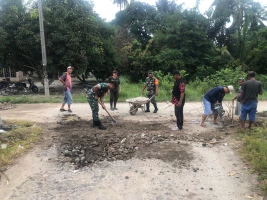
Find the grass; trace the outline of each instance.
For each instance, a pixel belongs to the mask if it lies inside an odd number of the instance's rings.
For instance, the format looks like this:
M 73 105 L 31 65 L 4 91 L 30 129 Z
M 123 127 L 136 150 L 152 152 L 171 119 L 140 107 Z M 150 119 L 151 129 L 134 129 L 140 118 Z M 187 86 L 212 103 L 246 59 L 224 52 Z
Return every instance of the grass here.
M 253 167 L 253 168 L 258 175 L 258 178 L 260 183 L 260 187 L 265 194 L 267 194 L 267 128 L 267 123 L 265 120 L 265 124 L 264 122 L 261 127 L 254 128 L 254 129 L 248 132 L 245 133 L 247 134 L 242 134 L 243 142 L 243 146 L 242 151 L 244 156 L 250 163 Z
M 42 129 L 31 122 L 23 121 L 5 121 L 5 125 L 9 125 L 13 127 L 11 131 L 8 131 L 0 134 L 0 167 L 7 164 L 11 163 L 13 159 L 28 149 L 31 145 L 33 143 L 38 139 L 39 135 L 41 135 L 42 131 Z M 7 147 L 5 148 L 1 148 L 2 145 L 7 145 Z
M 2 96 L 0 99 L 0 103 L 9 102 L 14 104 L 23 103 L 61 103 L 62 101 L 63 95 L 57 95 L 51 95 L 50 97 L 46 97 L 43 95 L 24 95 Z M 120 77 L 122 91 L 119 97 L 119 102 L 125 102 L 126 99 L 137 97 L 141 95 L 142 89 L 145 83 L 141 82 L 137 83 L 132 83 L 125 77 Z M 201 86 L 197 87 L 197 88 L 189 84 L 190 85 L 186 85 L 186 101 L 201 101 L 204 95 Z M 159 86 L 159 94 L 156 98 L 158 102 L 170 101 L 172 95 L 171 93 L 173 85 L 172 83 L 167 83 L 169 84 Z M 73 102 L 78 103 L 87 103 L 87 99 L 85 95 L 80 92 L 75 91 L 73 94 Z M 230 100 L 237 94 L 235 93 L 225 95 L 224 100 Z M 259 95 L 258 100 L 267 100 L 267 91 L 263 95 Z M 104 101 L 109 102 L 109 96 L 106 96 Z M 81 89 L 78 91 L 82 91 L 82 87 Z

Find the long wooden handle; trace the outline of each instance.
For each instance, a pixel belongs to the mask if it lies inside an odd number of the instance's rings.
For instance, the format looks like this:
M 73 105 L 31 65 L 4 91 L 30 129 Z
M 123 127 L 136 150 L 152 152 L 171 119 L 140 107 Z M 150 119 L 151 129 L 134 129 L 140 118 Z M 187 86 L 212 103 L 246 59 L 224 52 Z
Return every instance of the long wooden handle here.
M 98 102 L 107 113 L 112 119 L 115 123 L 116 121 L 107 110 L 106 108 L 103 108 L 103 106 L 101 102 L 99 100 Z
M 148 102 L 150 102 L 153 97 L 154 99 L 155 95 L 152 96 L 152 97 L 148 99 Z

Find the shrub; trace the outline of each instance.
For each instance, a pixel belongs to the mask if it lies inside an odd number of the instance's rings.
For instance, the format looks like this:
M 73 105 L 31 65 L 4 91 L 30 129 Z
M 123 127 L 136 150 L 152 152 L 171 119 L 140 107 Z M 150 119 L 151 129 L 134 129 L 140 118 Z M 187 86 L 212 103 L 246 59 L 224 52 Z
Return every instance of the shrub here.
M 233 85 L 235 89 L 239 88 L 238 79 L 241 77 L 246 77 L 246 75 L 241 69 L 241 67 L 238 67 L 234 69 L 226 68 L 216 72 L 213 74 L 206 76 L 202 81 L 197 77 L 195 81 L 190 82 L 190 85 L 197 90 L 201 90 L 199 91 L 203 94 L 209 90 L 210 89 L 217 86 L 222 86 Z

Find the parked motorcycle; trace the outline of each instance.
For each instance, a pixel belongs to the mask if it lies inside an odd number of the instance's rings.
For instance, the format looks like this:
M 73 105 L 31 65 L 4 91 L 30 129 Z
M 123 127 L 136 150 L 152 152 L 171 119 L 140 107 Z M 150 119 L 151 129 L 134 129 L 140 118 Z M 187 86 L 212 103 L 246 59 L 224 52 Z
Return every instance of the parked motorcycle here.
M 10 85 L 9 84 L 6 88 L 2 88 L 1 90 L 1 94 L 5 96 L 12 94 L 28 94 L 29 92 L 28 88 L 26 87 L 26 83 L 14 83 Z
M 0 89 L 8 87 L 8 86 L 10 83 L 10 78 L 5 78 L 7 79 L 3 79 L 0 83 Z
M 36 93 L 37 91 L 38 93 L 39 89 L 34 83 L 31 79 L 28 79 L 29 85 L 29 90 Z
M 31 79 L 27 79 L 29 83 L 29 89 L 26 84 L 27 83 L 20 83 L 22 82 L 16 83 L 11 84 L 6 87 L 1 89 L 1 94 L 5 96 L 12 94 L 29 94 L 31 92 L 35 92 L 35 93 L 39 91 L 39 89 L 34 83 Z

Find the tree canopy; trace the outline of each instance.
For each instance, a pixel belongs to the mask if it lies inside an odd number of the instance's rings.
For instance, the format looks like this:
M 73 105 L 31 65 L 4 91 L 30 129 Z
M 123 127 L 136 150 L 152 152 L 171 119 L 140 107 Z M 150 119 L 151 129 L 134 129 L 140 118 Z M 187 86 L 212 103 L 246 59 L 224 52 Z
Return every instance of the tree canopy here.
M 204 15 L 198 11 L 198 2 L 193 9 L 184 9 L 182 4 L 178 5 L 175 1 L 163 0 L 158 0 L 155 6 L 136 1 L 112 1 L 120 6 L 120 10 L 113 21 L 107 23 L 94 12 L 92 2 L 85 0 L 43 0 L 44 23 L 48 64 L 48 72 L 55 75 L 64 71 L 69 64 L 75 66 L 75 74 L 86 76 L 90 71 L 99 79 L 106 79 L 113 69 L 117 69 L 120 73 L 129 75 L 132 79 L 137 81 L 143 78 L 149 69 L 160 70 L 166 74 L 175 69 L 186 70 L 188 82 L 198 77 L 201 81 L 209 74 L 220 69 L 241 67 L 243 71 L 252 70 L 261 73 L 266 73 L 265 61 L 266 57 L 266 19 L 267 13 L 265 7 L 253 0 L 215 0 L 209 10 Z M 42 78 L 41 51 L 37 3 L 33 2 L 26 5 L 23 0 L 0 0 L 0 67 L 8 67 L 25 71 L 35 71 Z

